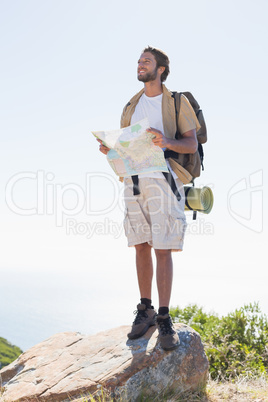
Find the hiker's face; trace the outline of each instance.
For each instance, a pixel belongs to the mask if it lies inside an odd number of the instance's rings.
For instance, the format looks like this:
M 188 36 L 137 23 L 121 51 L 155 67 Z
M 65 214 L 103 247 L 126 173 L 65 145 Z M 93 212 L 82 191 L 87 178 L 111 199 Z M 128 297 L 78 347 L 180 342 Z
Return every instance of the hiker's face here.
M 146 52 L 141 55 L 139 60 L 138 61 L 137 76 L 139 81 L 146 82 L 153 81 L 157 78 L 158 74 L 158 70 L 155 58 L 154 57 L 150 52 Z

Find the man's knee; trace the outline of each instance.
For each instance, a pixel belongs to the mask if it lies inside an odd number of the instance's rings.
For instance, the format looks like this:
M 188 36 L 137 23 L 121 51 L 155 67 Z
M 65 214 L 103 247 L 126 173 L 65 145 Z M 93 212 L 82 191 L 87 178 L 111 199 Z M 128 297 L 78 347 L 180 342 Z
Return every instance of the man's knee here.
M 169 248 L 168 250 L 164 249 L 155 249 L 155 254 L 157 259 L 160 258 L 158 259 L 166 258 L 164 259 L 169 258 L 171 257 L 171 251 Z
M 136 252 L 138 253 L 151 252 L 151 246 L 146 242 L 147 243 L 143 243 L 136 245 L 135 246 Z

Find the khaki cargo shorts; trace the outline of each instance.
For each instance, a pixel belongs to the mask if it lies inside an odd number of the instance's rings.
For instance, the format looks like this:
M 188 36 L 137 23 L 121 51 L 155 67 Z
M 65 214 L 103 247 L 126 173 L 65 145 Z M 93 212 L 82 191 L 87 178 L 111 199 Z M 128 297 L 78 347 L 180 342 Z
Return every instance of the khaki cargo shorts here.
M 184 210 L 185 201 L 183 185 L 179 179 L 176 180 L 176 184 L 181 196 L 179 203 L 165 178 L 143 178 L 139 177 L 139 183 L 140 195 L 133 195 L 133 185 L 131 177 L 127 177 L 124 181 L 125 188 L 124 191 L 125 211 L 124 226 L 125 233 L 128 240 L 128 246 L 134 246 L 146 242 L 155 249 L 170 249 L 173 251 L 182 251 L 184 238 L 186 227 L 186 220 Z

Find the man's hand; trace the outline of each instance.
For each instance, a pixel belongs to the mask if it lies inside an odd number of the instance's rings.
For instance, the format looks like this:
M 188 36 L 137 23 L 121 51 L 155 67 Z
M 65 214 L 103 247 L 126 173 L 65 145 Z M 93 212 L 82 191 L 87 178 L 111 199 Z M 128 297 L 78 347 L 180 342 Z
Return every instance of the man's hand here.
M 198 148 L 198 144 L 196 134 L 196 130 L 194 129 L 184 133 L 179 140 L 175 139 L 171 139 L 164 136 L 162 132 L 154 128 L 150 128 L 145 131 L 152 133 L 156 137 L 152 139 L 153 143 L 163 149 L 168 149 L 178 153 L 186 154 L 188 153 L 192 154 L 196 152 Z
M 154 145 L 158 146 L 163 149 L 168 147 L 168 141 L 167 137 L 165 137 L 161 131 L 153 128 L 150 128 L 146 130 L 146 131 L 154 135 L 155 136 L 152 140 L 154 144 Z
M 110 149 L 111 148 L 106 147 L 99 138 L 98 140 L 97 138 L 97 140 L 100 144 L 99 148 L 100 152 L 101 152 L 106 155 L 107 155 Z

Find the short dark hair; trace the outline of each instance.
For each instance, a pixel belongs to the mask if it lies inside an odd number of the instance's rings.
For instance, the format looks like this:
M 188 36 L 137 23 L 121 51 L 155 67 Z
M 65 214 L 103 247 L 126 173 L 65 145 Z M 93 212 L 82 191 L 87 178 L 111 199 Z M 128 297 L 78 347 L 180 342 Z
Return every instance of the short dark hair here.
M 157 67 L 165 67 L 165 71 L 162 73 L 161 78 L 161 82 L 164 82 L 170 72 L 169 65 L 169 59 L 167 55 L 161 50 L 150 46 L 147 46 L 143 51 L 142 53 L 149 52 L 154 55 L 157 65 Z

